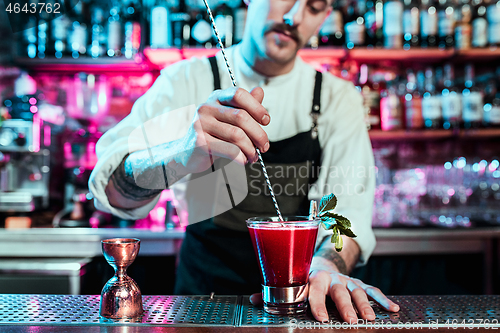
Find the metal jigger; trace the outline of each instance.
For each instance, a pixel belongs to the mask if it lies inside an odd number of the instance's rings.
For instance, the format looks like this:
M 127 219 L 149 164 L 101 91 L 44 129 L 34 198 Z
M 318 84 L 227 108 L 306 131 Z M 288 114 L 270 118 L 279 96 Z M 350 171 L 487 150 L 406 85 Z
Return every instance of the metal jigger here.
M 115 269 L 115 274 L 106 284 L 102 290 L 100 304 L 100 315 L 107 318 L 117 319 L 132 318 L 138 317 L 143 313 L 142 302 L 142 296 L 139 288 L 135 281 L 126 274 L 126 270 L 134 261 L 140 249 L 140 240 L 132 238 L 116 238 L 112 239 L 101 240 L 102 249 L 105 259 Z

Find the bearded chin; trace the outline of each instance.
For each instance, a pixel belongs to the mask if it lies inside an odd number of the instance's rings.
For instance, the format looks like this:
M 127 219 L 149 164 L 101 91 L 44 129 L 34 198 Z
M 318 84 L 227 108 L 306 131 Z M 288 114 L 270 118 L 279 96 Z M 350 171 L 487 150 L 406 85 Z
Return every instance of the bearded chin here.
M 281 57 L 272 57 L 275 62 L 284 64 L 289 62 L 294 59 L 300 47 L 299 48 L 300 43 L 289 41 L 285 41 L 281 40 L 278 36 L 274 36 L 271 41 L 274 45 L 275 48 L 282 49 L 286 48 L 293 45 L 294 51 L 289 51 L 287 56 L 283 53 Z

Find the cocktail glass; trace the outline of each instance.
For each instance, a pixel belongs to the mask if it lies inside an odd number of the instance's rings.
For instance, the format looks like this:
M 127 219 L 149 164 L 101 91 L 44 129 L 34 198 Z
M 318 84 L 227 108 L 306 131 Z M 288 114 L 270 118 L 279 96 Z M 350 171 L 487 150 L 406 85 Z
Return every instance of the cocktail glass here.
M 259 217 L 251 218 L 246 221 L 261 270 L 262 282 L 262 293 L 264 304 L 264 309 L 267 313 L 284 315 L 304 312 L 307 308 L 307 301 L 309 271 L 314 251 L 320 219 L 310 220 L 306 217 L 299 216 L 285 217 L 281 223 L 277 217 Z

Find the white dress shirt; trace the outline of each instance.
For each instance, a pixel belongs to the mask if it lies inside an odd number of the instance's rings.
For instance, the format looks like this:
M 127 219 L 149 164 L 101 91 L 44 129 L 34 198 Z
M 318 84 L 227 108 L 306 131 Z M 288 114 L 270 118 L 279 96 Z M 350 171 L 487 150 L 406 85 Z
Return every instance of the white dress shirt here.
M 355 239 L 361 250 L 359 265 L 365 264 L 374 249 L 376 241 L 371 226 L 375 181 L 373 154 L 365 123 L 361 96 L 353 84 L 324 72 L 321 93 L 321 114 L 318 120 L 319 142 L 322 150 L 321 169 L 317 182 L 309 191 L 309 199 L 319 200 L 325 194 L 333 193 L 339 198 L 335 212 L 351 219 L 353 232 L 357 235 Z M 96 200 L 96 208 L 126 219 L 144 218 L 155 205 L 158 198 L 142 207 L 126 210 L 113 207 L 109 204 L 105 191 L 109 178 L 127 153 L 140 149 L 133 145 L 129 138 L 148 122 L 153 122 L 161 131 L 153 136 L 148 134 L 150 140 L 156 143 L 167 142 L 183 137 L 192 121 L 197 106 L 206 101 L 214 87 L 212 71 L 207 59 L 192 58 L 166 67 L 150 89 L 136 101 L 129 115 L 102 136 L 96 146 L 98 161 L 90 178 L 89 187 Z M 271 119 L 270 125 L 262 126 L 271 142 L 288 138 L 311 129 L 312 121 L 310 114 L 312 106 L 315 70 L 297 57 L 294 67 L 289 73 L 275 77 L 267 78 L 255 72 L 246 63 L 240 53 L 240 47 L 236 45 L 226 50 L 229 61 L 233 68 L 238 86 L 249 91 L 258 85 L 264 89 L 263 105 L 269 112 Z M 220 51 L 217 55 L 222 89 L 233 86 Z M 318 240 L 332 233 L 320 227 Z

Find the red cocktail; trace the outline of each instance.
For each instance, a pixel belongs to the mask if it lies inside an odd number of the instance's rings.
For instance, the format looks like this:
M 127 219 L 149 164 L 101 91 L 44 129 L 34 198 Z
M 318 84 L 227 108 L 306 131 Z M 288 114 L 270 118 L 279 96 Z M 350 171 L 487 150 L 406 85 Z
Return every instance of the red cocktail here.
M 307 217 L 292 217 L 284 218 L 285 222 L 279 222 L 278 218 L 268 217 L 264 218 L 252 218 L 246 221 L 258 260 L 260 264 L 263 283 L 263 291 L 264 307 L 267 312 L 278 314 L 288 314 L 301 312 L 306 309 L 307 286 L 310 267 L 316 240 L 319 220 L 307 220 Z

